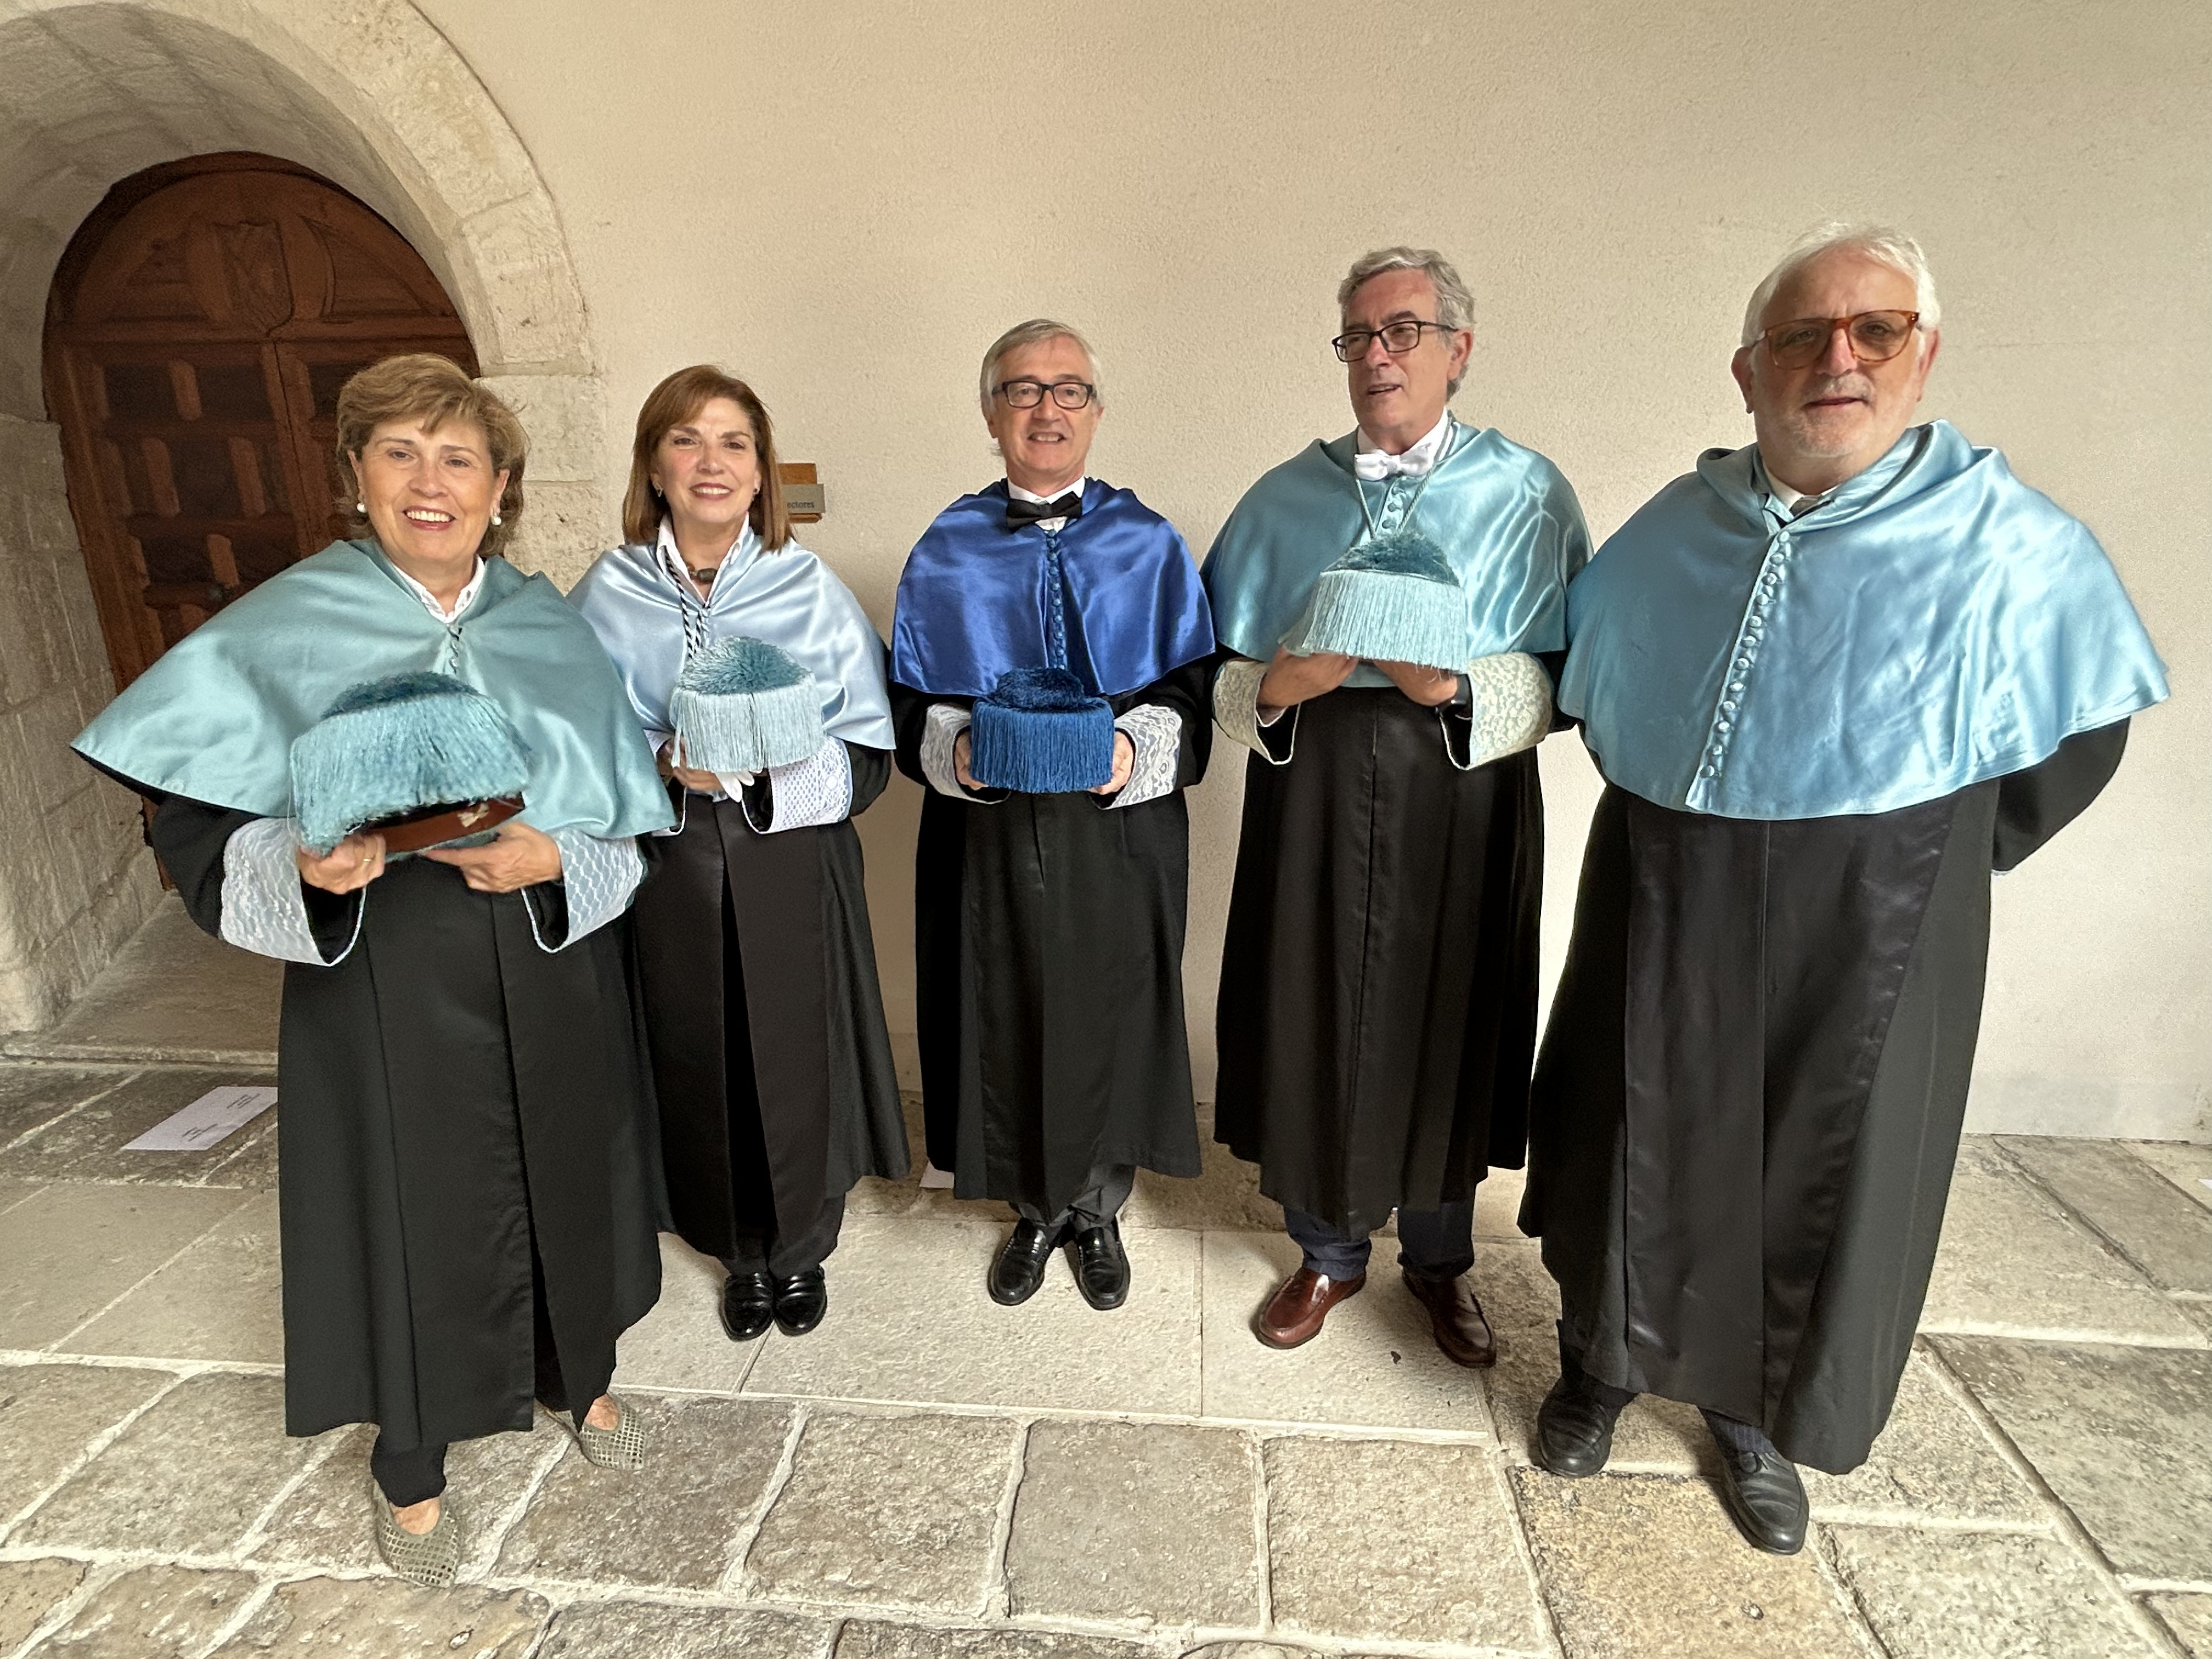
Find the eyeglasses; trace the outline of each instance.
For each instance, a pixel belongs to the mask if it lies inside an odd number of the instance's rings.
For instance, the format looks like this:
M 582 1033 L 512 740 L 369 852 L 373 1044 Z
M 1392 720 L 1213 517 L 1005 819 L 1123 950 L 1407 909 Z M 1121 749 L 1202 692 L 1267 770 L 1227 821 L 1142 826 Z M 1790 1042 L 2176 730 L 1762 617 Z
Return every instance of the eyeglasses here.
M 1364 357 L 1374 340 L 1380 337 L 1390 356 L 1401 356 L 1413 349 L 1419 343 L 1423 330 L 1451 332 L 1444 324 L 1421 320 L 1405 320 L 1390 323 L 1380 329 L 1351 329 L 1330 341 L 1339 360 L 1348 362 Z
M 994 391 L 1014 409 L 1037 408 L 1048 392 L 1058 409 L 1073 411 L 1085 408 L 1096 396 L 1096 387 L 1091 384 L 1069 380 L 1046 383 L 1029 378 L 1001 382 Z
M 1878 310 L 1837 318 L 1808 318 L 1782 322 L 1760 331 L 1775 365 L 1789 370 L 1811 366 L 1825 354 L 1836 331 L 1844 330 L 1853 355 L 1860 362 L 1882 362 L 1897 357 L 1912 337 L 1921 314 L 1912 311 Z

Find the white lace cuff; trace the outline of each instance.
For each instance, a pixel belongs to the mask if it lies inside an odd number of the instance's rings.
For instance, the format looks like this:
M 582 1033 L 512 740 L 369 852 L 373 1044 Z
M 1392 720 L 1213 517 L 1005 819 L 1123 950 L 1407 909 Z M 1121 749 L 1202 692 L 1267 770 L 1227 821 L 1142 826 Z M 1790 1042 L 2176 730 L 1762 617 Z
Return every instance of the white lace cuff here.
M 1263 727 L 1258 717 L 1258 696 L 1267 665 L 1248 659 L 1232 658 L 1223 664 L 1216 677 L 1213 695 L 1214 719 L 1225 734 L 1274 765 L 1285 764 L 1293 757 L 1297 708 L 1291 707 Z
M 547 945 L 537 912 L 524 895 L 534 938 L 541 949 L 551 953 L 568 947 L 617 917 L 627 908 L 645 872 L 644 860 L 633 838 L 599 839 L 577 829 L 560 829 L 548 832 L 561 851 L 568 921 L 567 935 L 560 945 Z
M 1467 771 L 1537 745 L 1550 731 L 1554 705 L 1551 679 L 1534 655 L 1510 652 L 1475 659 L 1464 670 L 1472 693 L 1464 721 L 1455 721 L 1451 709 L 1442 710 L 1448 752 L 1455 766 Z M 1463 734 L 1463 742 L 1454 738 L 1455 723 Z
M 852 798 L 852 777 L 849 754 L 842 740 L 826 736 L 819 750 L 804 761 L 767 769 L 767 788 L 737 795 L 750 827 L 757 833 L 769 833 L 838 823 L 849 815 Z M 762 799 L 762 813 L 756 817 L 755 799 Z
M 333 965 L 343 960 L 357 940 L 367 896 L 365 890 L 356 908 L 354 932 L 335 957 L 325 957 L 316 942 L 294 854 L 300 844 L 295 819 L 263 817 L 244 824 L 229 837 L 224 848 L 220 935 L 226 942 L 270 957 L 313 965 Z
M 939 702 L 931 705 L 927 713 L 919 756 L 922 769 L 931 786 L 939 793 L 960 799 L 976 801 L 981 798 L 960 784 L 954 770 L 955 740 L 969 728 L 971 718 L 968 710 L 949 703 Z
M 1176 787 L 1182 731 L 1182 719 L 1171 710 L 1161 705 L 1140 703 L 1115 719 L 1115 728 L 1129 737 L 1135 753 L 1129 780 L 1108 805 L 1117 808 L 1142 804 L 1171 793 Z

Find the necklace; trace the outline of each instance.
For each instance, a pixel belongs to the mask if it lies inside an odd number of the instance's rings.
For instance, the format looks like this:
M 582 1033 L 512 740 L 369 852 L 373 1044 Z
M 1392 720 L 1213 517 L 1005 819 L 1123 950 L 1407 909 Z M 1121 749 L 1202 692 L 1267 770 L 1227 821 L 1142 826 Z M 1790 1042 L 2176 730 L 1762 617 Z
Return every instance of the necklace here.
M 711 586 L 718 574 L 718 566 L 702 568 L 686 566 L 690 575 L 695 583 L 703 587 Z

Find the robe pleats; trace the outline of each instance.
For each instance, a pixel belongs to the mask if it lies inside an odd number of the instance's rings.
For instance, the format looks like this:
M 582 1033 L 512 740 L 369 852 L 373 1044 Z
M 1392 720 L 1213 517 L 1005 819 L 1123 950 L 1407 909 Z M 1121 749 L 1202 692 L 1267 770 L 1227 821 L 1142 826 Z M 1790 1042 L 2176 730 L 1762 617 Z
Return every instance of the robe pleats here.
M 862 1176 L 903 1177 L 909 1162 L 866 905 L 862 848 L 851 820 L 763 834 L 751 829 L 738 802 L 690 795 L 680 835 L 651 839 L 655 872 L 641 889 L 633 915 L 675 1229 L 696 1250 L 726 1260 L 738 1253 L 738 1234 L 799 1238 Z M 856 813 L 879 794 L 890 771 L 885 752 L 851 745 Z
M 1441 715 L 1392 689 L 1340 688 L 1298 708 L 1293 758 L 1285 766 L 1249 759 L 1217 1012 L 1219 1063 L 1215 1137 L 1261 1169 L 1264 1193 L 1347 1230 L 1373 1231 L 1398 1206 L 1425 1211 L 1471 1195 L 1491 1166 L 1522 1163 L 1529 1068 L 1534 1048 L 1544 816 L 1533 750 L 1463 772 L 1449 762 Z
M 533 1285 L 542 1290 L 568 1407 L 580 1415 L 609 1385 L 619 1334 L 648 1311 L 659 1293 L 659 1184 L 649 1084 L 620 921 L 550 954 L 535 941 L 524 895 L 475 893 L 453 867 L 418 858 L 393 863 L 368 890 L 357 945 L 337 966 L 287 965 L 280 1031 L 280 1208 L 287 1432 L 307 1436 L 355 1421 L 379 1424 L 394 1452 L 531 1427 L 534 1385 Z M 155 842 L 202 927 L 219 928 L 222 845 L 246 816 L 172 799 L 155 817 Z M 566 933 L 565 903 L 553 885 L 531 890 L 553 943 Z M 319 902 L 341 943 L 350 929 L 352 902 Z
M 955 1174 L 957 1195 L 1027 1204 L 1053 1215 L 1091 1185 L 1093 1170 L 1121 1164 L 1186 1177 L 1200 1170 L 1182 977 L 1188 870 L 1188 817 L 1182 790 L 1202 775 L 1210 730 L 1201 707 L 1208 665 L 1202 659 L 1113 703 L 1117 713 L 1143 702 L 1170 707 L 1183 719 L 1176 789 L 1149 802 L 1112 809 L 1091 794 L 1011 795 L 992 803 L 957 800 L 932 790 L 924 803 L 916 857 L 917 997 L 926 1121 L 931 1161 Z M 896 684 L 892 691 L 901 769 L 922 781 L 918 747 L 930 699 Z
M 1564 1340 L 1589 1374 L 1617 1387 L 1691 1402 L 1763 1427 L 1791 1461 L 1838 1474 L 1863 1463 L 1893 1402 L 1925 1296 L 1966 1110 L 1985 978 L 1991 869 L 2018 862 L 2088 803 L 2118 764 L 2124 725 L 2072 739 L 2044 766 L 1888 813 L 1763 822 L 1674 811 L 1608 786 L 1592 823 L 1571 948 L 1535 1074 L 1528 1179 L 1521 1219 L 1561 1288 Z

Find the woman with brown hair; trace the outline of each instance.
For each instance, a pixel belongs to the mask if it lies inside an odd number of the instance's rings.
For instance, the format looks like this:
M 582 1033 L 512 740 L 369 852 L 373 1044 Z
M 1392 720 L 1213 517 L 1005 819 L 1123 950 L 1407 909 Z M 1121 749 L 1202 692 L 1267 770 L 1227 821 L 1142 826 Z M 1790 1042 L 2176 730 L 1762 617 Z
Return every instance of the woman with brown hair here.
M 385 360 L 352 378 L 337 400 L 338 457 L 361 532 L 260 584 L 173 647 L 78 737 L 80 753 L 156 804 L 150 837 L 196 922 L 228 942 L 287 961 L 279 1056 L 284 1138 L 280 1186 L 288 1432 L 303 1437 L 358 1421 L 380 1426 L 370 1461 L 375 1536 L 392 1568 L 418 1584 L 451 1583 L 464 1547 L 454 1505 L 441 1500 L 449 1443 L 532 1425 L 533 1400 L 571 1417 L 586 1456 L 607 1468 L 637 1468 L 644 1441 L 632 1412 L 607 1392 L 619 1336 L 658 1297 L 657 1186 L 639 1030 L 617 929 L 644 866 L 634 837 L 668 823 L 667 804 L 605 655 L 544 577 L 523 575 L 498 555 L 521 511 L 525 436 L 512 411 L 446 358 L 418 354 Z M 456 731 L 454 708 L 507 738 L 520 772 L 520 811 L 483 835 L 490 786 L 410 798 L 479 832 L 408 857 L 386 812 L 337 812 L 335 784 L 300 763 L 308 743 L 332 751 L 354 799 L 405 801 L 420 766 Z
M 681 1237 L 726 1267 L 720 1316 L 732 1340 L 812 1331 L 828 1308 L 823 1261 L 836 1244 L 847 1192 L 862 1176 L 903 1176 L 908 1159 L 868 921 L 860 842 L 849 820 L 885 787 L 893 744 L 881 640 L 851 593 L 823 562 L 792 538 L 768 412 L 750 386 L 709 365 L 674 373 L 651 392 L 637 418 L 623 545 L 603 555 L 570 595 L 614 659 L 647 738 L 659 750 L 679 819 L 676 831 L 650 842 L 659 867 L 638 899 L 636 939 L 672 1213 Z

